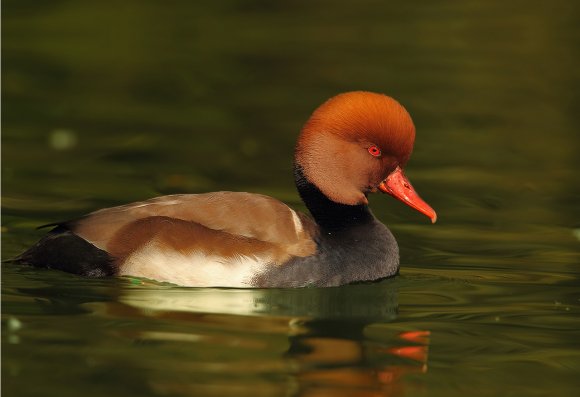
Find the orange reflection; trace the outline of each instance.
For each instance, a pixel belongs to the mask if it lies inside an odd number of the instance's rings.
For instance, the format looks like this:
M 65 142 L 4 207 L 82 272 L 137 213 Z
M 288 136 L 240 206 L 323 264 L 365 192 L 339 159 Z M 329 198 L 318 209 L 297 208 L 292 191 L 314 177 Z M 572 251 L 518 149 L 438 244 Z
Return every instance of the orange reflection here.
M 288 356 L 295 360 L 299 367 L 296 377 L 300 392 L 295 395 L 312 397 L 325 396 L 351 396 L 355 397 L 398 396 L 404 395 L 405 388 L 404 377 L 409 374 L 425 373 L 427 369 L 429 336 L 430 331 L 409 331 L 396 335 L 397 346 L 389 347 L 373 347 L 364 340 L 342 339 L 337 338 L 303 335 L 292 341 Z

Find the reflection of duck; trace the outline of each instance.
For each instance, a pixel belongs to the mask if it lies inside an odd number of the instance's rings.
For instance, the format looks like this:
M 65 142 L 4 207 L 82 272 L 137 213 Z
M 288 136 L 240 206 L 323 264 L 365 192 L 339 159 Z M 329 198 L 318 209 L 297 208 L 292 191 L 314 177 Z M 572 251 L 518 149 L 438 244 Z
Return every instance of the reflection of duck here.
M 427 372 L 429 331 L 414 331 L 399 334 L 395 341 L 396 347 L 377 346 L 366 341 L 363 333 L 366 323 L 332 322 L 322 321 L 309 324 L 309 332 L 293 337 L 287 356 L 297 361 L 298 369 L 296 376 L 300 391 L 299 396 L 347 396 L 366 397 L 387 395 L 392 396 L 404 394 L 404 382 L 401 378 L 406 374 Z
M 176 330 L 141 330 L 127 334 L 127 330 L 121 330 L 127 337 L 144 342 L 154 342 L 181 352 L 180 357 L 190 357 L 191 361 L 181 359 L 178 365 L 182 376 L 176 379 L 165 370 L 149 377 L 149 387 L 160 393 L 176 395 L 225 395 L 360 396 L 401 396 L 408 388 L 406 375 L 427 372 L 429 331 L 393 332 L 387 322 L 397 317 L 397 280 L 387 280 L 373 285 L 350 285 L 339 288 L 317 289 L 188 289 L 153 286 L 124 289 L 119 302 L 105 305 L 107 315 L 124 318 L 139 317 L 153 317 L 158 322 L 171 322 Z
M 150 388 L 163 394 L 180 395 L 254 395 L 275 396 L 286 395 L 310 397 L 318 396 L 341 397 L 403 396 L 408 388 L 406 375 L 425 373 L 427 369 L 429 335 L 428 331 L 415 331 L 382 336 L 389 342 L 374 342 L 365 337 L 363 332 L 369 324 L 362 322 L 316 320 L 303 322 L 292 320 L 290 328 L 283 318 L 250 318 L 243 316 L 204 315 L 169 313 L 158 313 L 161 319 L 186 322 L 190 330 L 195 330 L 196 334 L 152 331 L 143 331 L 129 336 L 143 343 L 154 342 L 168 351 L 180 350 L 181 360 L 168 362 L 169 369 L 158 370 L 148 376 L 148 384 Z M 172 366 L 178 366 L 180 377 L 172 376 Z M 283 338 L 284 331 L 290 335 Z
M 148 368 L 146 386 L 158 394 L 182 396 L 204 395 L 315 396 L 351 396 L 355 397 L 400 396 L 414 387 L 407 375 L 425 373 L 427 369 L 429 331 L 400 332 L 400 324 L 390 325 L 396 313 L 396 279 L 372 285 L 355 285 L 338 288 L 281 290 L 277 289 L 193 289 L 156 287 L 140 288 L 125 288 L 118 300 L 84 306 L 109 319 L 121 318 L 126 326 L 108 329 L 116 338 L 129 339 L 132 345 L 154 347 L 131 357 L 135 361 L 123 363 L 126 368 Z M 356 318 L 349 316 L 366 304 L 370 306 L 385 305 L 384 309 L 366 312 L 374 318 Z M 387 290 L 393 292 L 386 303 L 380 299 Z M 291 316 L 300 313 L 315 312 L 316 316 Z M 338 301 L 349 308 L 330 305 L 332 301 Z M 297 299 L 300 294 L 310 293 L 305 300 Z M 114 362 L 118 353 L 110 353 Z M 155 296 L 148 292 L 159 289 Z M 374 295 L 360 296 L 367 291 Z M 208 310 L 200 312 L 195 307 Z
M 47 339 L 56 337 L 74 370 L 79 370 L 79 379 L 102 379 L 103 373 L 113 377 L 129 391 L 125 394 L 192 396 L 310 396 L 323 395 L 349 396 L 400 395 L 402 390 L 409 390 L 409 374 L 425 372 L 428 340 L 420 333 L 399 333 L 407 326 L 402 322 L 389 323 L 396 318 L 398 278 L 377 283 L 350 285 L 337 288 L 281 289 L 240 289 L 182 288 L 160 285 L 131 285 L 129 280 L 80 281 L 74 277 L 26 272 L 40 282 L 37 288 L 18 288 L 21 294 L 42 303 L 42 315 L 78 314 L 74 321 L 82 331 L 71 333 L 69 322 L 47 321 Z M 29 332 L 36 333 L 35 328 L 26 327 L 27 319 L 23 318 L 22 343 L 34 343 Z M 64 382 L 68 371 L 53 378 Z M 79 362 L 93 362 L 87 367 L 77 368 Z M 81 339 L 88 348 L 78 349 Z
M 91 277 L 111 275 L 130 275 L 190 286 L 272 287 L 333 286 L 359 281 L 373 280 L 395 275 L 399 267 L 398 247 L 390 231 L 371 214 L 366 195 L 380 190 L 391 195 L 436 221 L 436 214 L 415 192 L 402 171 L 412 152 L 415 130 L 410 116 L 399 103 L 387 96 L 366 92 L 351 92 L 334 97 L 318 108 L 305 125 L 297 143 L 295 157 L 295 177 L 298 190 L 315 221 L 270 197 L 246 193 L 222 192 L 194 195 L 174 195 L 97 211 L 77 220 L 60 224 L 34 246 L 17 258 L 18 262 L 63 270 Z
M 250 316 L 277 316 L 291 318 L 339 319 L 344 318 L 373 321 L 392 321 L 396 316 L 398 304 L 398 292 L 396 280 L 385 280 L 371 285 L 357 284 L 334 288 L 280 289 L 252 289 L 182 288 L 144 283 L 148 285 L 123 288 L 118 300 L 129 307 L 140 309 L 145 313 L 217 313 Z

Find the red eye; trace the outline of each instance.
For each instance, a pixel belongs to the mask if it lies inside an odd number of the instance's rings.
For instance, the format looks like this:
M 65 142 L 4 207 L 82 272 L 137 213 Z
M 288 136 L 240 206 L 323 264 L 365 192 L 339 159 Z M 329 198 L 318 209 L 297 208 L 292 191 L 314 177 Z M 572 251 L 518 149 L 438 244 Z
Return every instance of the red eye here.
M 373 156 L 375 157 L 379 157 L 381 155 L 381 151 L 377 146 L 373 145 L 368 148 L 368 152 Z

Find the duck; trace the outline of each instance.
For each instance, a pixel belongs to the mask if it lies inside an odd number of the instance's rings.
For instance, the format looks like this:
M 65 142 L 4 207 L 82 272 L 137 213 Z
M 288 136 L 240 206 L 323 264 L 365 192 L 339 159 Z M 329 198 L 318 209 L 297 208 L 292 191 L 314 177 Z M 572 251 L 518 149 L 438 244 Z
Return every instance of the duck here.
M 384 94 L 365 91 L 354 91 L 339 94 L 329 99 L 317 108 L 304 125 L 297 139 L 294 156 L 294 176 L 296 188 L 311 216 L 295 210 L 277 199 L 259 194 L 225 191 L 195 194 L 173 194 L 124 205 L 97 210 L 74 220 L 46 225 L 54 227 L 34 245 L 14 260 L 20 264 L 60 270 L 89 278 L 123 276 L 189 287 L 273 288 L 328 287 L 380 280 L 396 276 L 400 266 L 398 243 L 390 230 L 374 216 L 369 207 L 368 195 L 375 193 L 386 193 L 436 222 L 436 212 L 419 196 L 405 175 L 404 170 L 413 150 L 415 138 L 415 126 L 407 110 L 393 98 Z

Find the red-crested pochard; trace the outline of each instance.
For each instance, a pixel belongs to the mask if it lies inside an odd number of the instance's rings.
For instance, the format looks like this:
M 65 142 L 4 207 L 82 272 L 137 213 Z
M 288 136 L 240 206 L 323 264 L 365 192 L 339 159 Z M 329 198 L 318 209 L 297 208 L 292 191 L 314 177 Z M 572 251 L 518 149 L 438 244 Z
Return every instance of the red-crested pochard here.
M 313 218 L 296 211 L 276 199 L 258 194 L 231 192 L 171 195 L 97 211 L 75 220 L 59 224 L 35 245 L 18 257 L 16 262 L 61 270 L 89 277 L 132 276 L 195 287 L 295 287 L 314 286 L 325 287 L 380 279 L 396 275 L 399 268 L 398 246 L 389 229 L 376 219 L 368 207 L 367 194 L 379 191 L 389 194 L 436 221 L 436 212 L 417 195 L 402 171 L 413 149 L 416 130 L 409 114 L 397 101 L 385 95 L 361 91 L 340 94 L 328 100 L 315 111 L 305 125 L 298 139 L 295 152 L 294 171 L 296 187 Z

